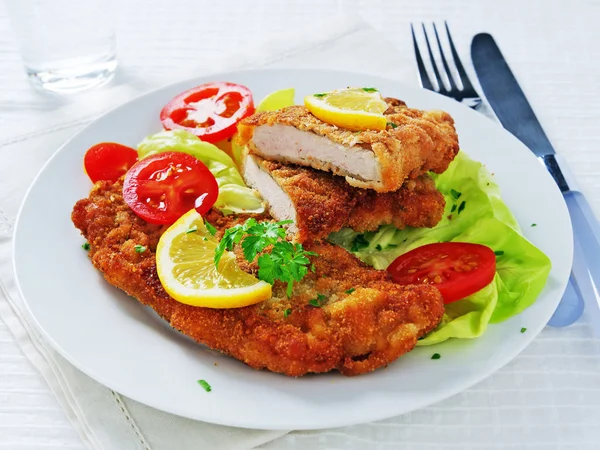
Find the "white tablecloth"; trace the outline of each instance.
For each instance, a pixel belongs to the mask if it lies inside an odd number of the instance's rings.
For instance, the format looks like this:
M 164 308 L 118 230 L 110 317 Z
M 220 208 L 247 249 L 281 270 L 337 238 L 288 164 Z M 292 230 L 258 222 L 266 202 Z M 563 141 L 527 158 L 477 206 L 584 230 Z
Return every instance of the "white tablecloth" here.
M 476 32 L 487 31 L 495 36 L 558 152 L 566 159 L 599 217 L 600 213 L 600 139 L 600 90 L 596 82 L 600 70 L 597 19 L 600 15 L 600 1 L 483 1 L 433 0 L 422 2 L 384 0 L 347 2 L 333 0 L 292 2 L 260 1 L 183 1 L 171 2 L 124 0 L 116 4 L 120 68 L 116 80 L 107 90 L 62 100 L 33 92 L 25 81 L 5 12 L 0 5 L 0 187 L 0 197 L 0 233 L 8 234 L 27 184 L 58 145 L 108 107 L 143 91 L 181 79 L 230 67 L 277 66 L 336 68 L 384 75 L 412 85 L 417 83 L 408 25 L 412 21 L 448 19 L 464 62 L 469 66 L 469 40 Z M 600 342 L 594 340 L 585 318 L 567 329 L 546 329 L 521 356 L 484 382 L 448 400 L 416 412 L 377 423 L 320 432 L 294 432 L 259 447 L 266 449 L 338 448 L 351 449 L 600 449 Z M 24 355 L 6 324 L 0 319 L 0 449 L 82 449 L 86 448 L 39 372 Z M 156 444 L 158 431 L 143 430 L 145 440 L 156 450 L 170 447 Z M 129 401 L 127 405 L 134 415 L 141 406 Z M 124 442 L 116 448 L 139 448 Z M 355 16 L 362 18 L 368 26 L 353 21 Z

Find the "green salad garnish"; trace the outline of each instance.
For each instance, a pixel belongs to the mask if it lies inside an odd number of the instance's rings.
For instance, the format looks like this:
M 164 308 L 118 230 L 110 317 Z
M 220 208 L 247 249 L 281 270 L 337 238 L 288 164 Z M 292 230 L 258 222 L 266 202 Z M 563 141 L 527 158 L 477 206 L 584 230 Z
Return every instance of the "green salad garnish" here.
M 238 213 L 264 213 L 264 203 L 259 193 L 253 189 L 247 187 L 231 157 L 214 145 L 200 140 L 196 135 L 184 130 L 173 130 L 171 131 L 163 131 L 147 137 L 138 145 L 138 153 L 139 159 L 158 153 L 173 151 L 186 153 L 195 157 L 205 164 L 215 177 L 219 188 L 219 195 L 214 207 L 218 209 L 225 214 Z
M 518 314 L 533 303 L 545 285 L 551 266 L 549 258 L 524 237 L 515 218 L 501 198 L 499 189 L 492 176 L 482 164 L 471 159 L 462 150 L 445 173 L 433 176 L 437 187 L 447 200 L 443 220 L 433 229 L 410 228 L 399 230 L 392 226 L 383 226 L 375 233 L 361 234 L 347 228 L 331 235 L 329 239 L 353 252 L 362 260 L 378 269 L 384 269 L 398 256 L 417 247 L 436 242 L 459 241 L 485 245 L 497 250 L 497 273 L 492 283 L 478 292 L 462 300 L 447 304 L 442 322 L 435 330 L 419 341 L 417 345 L 431 345 L 453 338 L 474 338 L 483 334 L 488 324 L 500 322 Z

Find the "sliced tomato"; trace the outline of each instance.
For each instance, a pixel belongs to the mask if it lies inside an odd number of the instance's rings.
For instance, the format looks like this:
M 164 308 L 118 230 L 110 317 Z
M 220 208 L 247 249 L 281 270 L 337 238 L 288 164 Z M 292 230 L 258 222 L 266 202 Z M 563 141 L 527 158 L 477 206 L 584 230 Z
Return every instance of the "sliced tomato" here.
M 496 261 L 494 251 L 488 247 L 478 244 L 455 242 L 445 242 L 425 245 L 414 249 L 400 256 L 386 269 L 398 284 L 421 284 L 426 283 L 435 285 L 440 291 L 445 303 L 453 302 L 466 297 L 480 290 L 492 282 L 496 271 Z
M 123 192 L 124 200 L 137 215 L 148 222 L 158 224 L 171 224 L 185 213 L 194 208 L 202 215 L 209 211 L 216 201 L 218 196 L 218 186 L 214 176 L 204 164 L 193 156 L 179 152 L 167 152 L 153 155 L 139 161 L 128 171 L 124 181 Z
M 201 85 L 184 92 L 173 98 L 161 111 L 160 118 L 165 129 L 169 130 L 178 129 L 184 129 L 196 135 L 201 139 L 207 142 L 214 143 L 230 138 L 237 130 L 237 123 L 244 118 L 254 113 L 255 109 L 251 92 L 247 87 L 229 82 L 214 82 Z
M 84 159 L 84 167 L 87 174 L 93 183 L 103 180 L 115 181 L 125 174 L 129 168 L 133 166 L 137 160 L 137 151 L 132 148 L 116 143 L 107 142 L 94 145 L 86 152 Z

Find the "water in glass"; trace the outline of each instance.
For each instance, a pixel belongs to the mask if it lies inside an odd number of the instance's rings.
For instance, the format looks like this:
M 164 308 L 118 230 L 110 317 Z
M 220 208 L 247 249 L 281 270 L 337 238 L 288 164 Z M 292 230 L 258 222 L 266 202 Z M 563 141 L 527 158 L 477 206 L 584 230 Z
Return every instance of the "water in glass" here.
M 26 72 L 34 85 L 51 91 L 65 93 L 78 91 L 101 85 L 111 79 L 117 66 L 115 37 L 109 0 L 6 0 L 12 26 L 17 38 Z

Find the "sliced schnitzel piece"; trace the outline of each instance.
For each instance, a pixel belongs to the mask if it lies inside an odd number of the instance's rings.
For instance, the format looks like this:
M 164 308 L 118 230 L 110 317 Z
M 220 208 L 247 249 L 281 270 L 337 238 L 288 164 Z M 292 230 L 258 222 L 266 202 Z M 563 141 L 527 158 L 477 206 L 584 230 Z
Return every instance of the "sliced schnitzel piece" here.
M 286 285 L 277 281 L 273 287 L 273 297 L 267 301 L 239 309 L 211 309 L 178 303 L 166 293 L 158 279 L 154 252 L 165 227 L 147 223 L 135 215 L 122 200 L 122 180 L 116 183 L 100 182 L 95 185 L 89 197 L 76 203 L 72 215 L 73 222 L 90 244 L 89 256 L 94 266 L 101 271 L 107 281 L 152 308 L 174 328 L 211 348 L 232 356 L 257 369 L 265 369 L 293 376 L 337 370 L 346 375 L 358 375 L 385 366 L 413 348 L 419 338 L 434 328 L 442 318 L 444 307 L 439 291 L 431 285 L 403 286 L 393 283 L 387 273 L 368 267 L 342 248 L 326 243 L 308 246 L 319 255 L 310 259 L 316 269 L 296 284 L 291 298 L 286 298 Z M 245 220 L 250 216 L 238 215 L 224 216 L 213 209 L 205 218 L 217 228 L 217 237 L 221 237 L 226 229 Z M 241 268 L 250 273 L 258 272 L 255 263 L 245 262 L 238 249 L 236 255 Z M 135 251 L 137 244 L 148 249 L 141 253 Z
M 423 175 L 413 180 L 408 180 L 397 192 L 379 193 L 370 189 L 361 189 L 350 186 L 344 179 L 326 172 L 295 165 L 287 165 L 277 162 L 265 160 L 256 155 L 249 154 L 246 158 L 244 168 L 244 178 L 249 185 L 259 191 L 268 204 L 271 215 L 277 220 L 294 220 L 288 229 L 296 241 L 304 242 L 326 238 L 332 232 L 338 231 L 343 227 L 349 227 L 361 232 L 372 231 L 385 224 L 391 224 L 400 229 L 407 226 L 416 227 L 434 227 L 441 219 L 445 205 L 444 197 L 436 188 L 432 179 L 427 175 Z
M 444 172 L 459 151 L 458 140 L 453 120 L 450 115 L 442 111 L 424 111 L 409 108 L 399 100 L 387 98 L 388 108 L 384 114 L 388 122 L 387 129 L 379 131 L 369 130 L 354 132 L 324 122 L 313 115 L 303 106 L 292 106 L 276 111 L 259 112 L 241 121 L 238 127 L 241 145 L 246 146 L 249 152 L 270 160 L 306 166 L 344 176 L 349 184 L 356 187 L 373 189 L 379 192 L 397 191 L 407 179 L 413 179 L 429 171 L 440 173 Z

